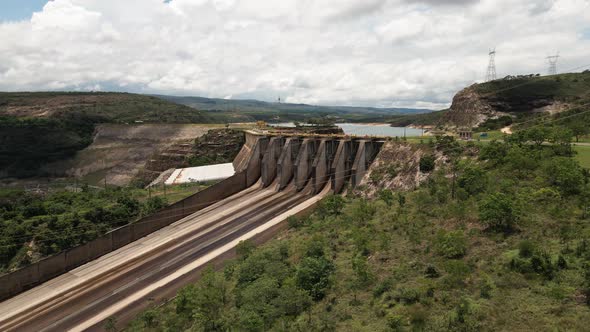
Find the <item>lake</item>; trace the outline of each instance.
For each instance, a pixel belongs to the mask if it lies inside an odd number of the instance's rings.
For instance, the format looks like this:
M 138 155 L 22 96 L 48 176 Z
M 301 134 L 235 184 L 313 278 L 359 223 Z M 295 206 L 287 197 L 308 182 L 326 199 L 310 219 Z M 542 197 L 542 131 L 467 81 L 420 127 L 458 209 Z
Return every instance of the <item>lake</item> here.
M 419 129 L 404 127 L 392 127 L 387 124 L 369 124 L 347 123 L 340 123 L 335 124 L 342 129 L 346 135 L 365 136 L 372 136 L 401 137 L 405 136 L 409 137 L 414 136 L 419 136 L 423 135 L 423 130 Z M 279 123 L 277 124 L 270 124 L 271 126 L 294 127 L 296 126 L 292 123 Z

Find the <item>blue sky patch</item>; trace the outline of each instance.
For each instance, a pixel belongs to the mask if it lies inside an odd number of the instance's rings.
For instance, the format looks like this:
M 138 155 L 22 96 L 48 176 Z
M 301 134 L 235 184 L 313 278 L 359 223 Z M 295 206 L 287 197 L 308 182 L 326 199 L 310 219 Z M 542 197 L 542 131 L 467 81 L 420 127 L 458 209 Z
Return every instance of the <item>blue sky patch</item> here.
M 41 10 L 48 0 L 0 0 L 0 22 L 11 21 L 17 21 L 29 19 L 33 13 Z

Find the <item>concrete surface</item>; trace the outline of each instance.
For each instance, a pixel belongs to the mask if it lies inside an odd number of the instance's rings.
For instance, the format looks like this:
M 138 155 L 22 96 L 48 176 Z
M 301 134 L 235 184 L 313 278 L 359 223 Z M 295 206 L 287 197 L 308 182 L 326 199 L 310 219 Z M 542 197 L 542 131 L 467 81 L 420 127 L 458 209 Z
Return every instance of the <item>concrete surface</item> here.
M 195 167 L 176 169 L 165 182 L 166 185 L 180 184 L 184 183 L 199 182 L 222 180 L 230 177 L 235 174 L 233 163 L 225 163 L 223 164 L 219 164 Z

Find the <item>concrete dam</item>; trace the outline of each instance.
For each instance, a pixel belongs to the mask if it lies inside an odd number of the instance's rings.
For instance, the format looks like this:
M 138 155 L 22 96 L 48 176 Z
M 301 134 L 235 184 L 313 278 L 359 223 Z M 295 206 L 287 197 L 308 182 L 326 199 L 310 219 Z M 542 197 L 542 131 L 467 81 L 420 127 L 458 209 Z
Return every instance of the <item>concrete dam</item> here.
M 121 327 L 146 307 L 174 297 L 179 288 L 198 279 L 201 271 L 208 266 L 221 267 L 225 260 L 235 255 L 235 246 L 244 239 L 263 244 L 284 227 L 287 217 L 306 214 L 326 195 L 340 193 L 359 184 L 382 144 L 383 140 L 354 138 L 339 136 L 283 136 L 246 132 L 246 142 L 234 161 L 235 175 L 145 218 L 112 231 L 90 242 L 47 258 L 19 270 L 0 276 L 0 331 L 65 331 L 102 330 L 105 321 L 113 316 Z

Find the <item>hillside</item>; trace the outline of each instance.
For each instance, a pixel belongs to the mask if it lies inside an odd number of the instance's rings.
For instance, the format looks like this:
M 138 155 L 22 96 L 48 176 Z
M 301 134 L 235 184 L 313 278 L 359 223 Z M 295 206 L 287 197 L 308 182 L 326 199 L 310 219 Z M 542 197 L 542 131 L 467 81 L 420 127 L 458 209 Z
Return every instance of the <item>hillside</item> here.
M 558 114 L 579 106 L 585 106 L 590 100 L 590 70 L 582 73 L 573 73 L 550 76 L 537 76 L 533 75 L 513 77 L 509 76 L 503 79 L 473 85 L 461 91 L 455 96 L 451 107 L 442 120 L 443 125 L 459 127 L 473 127 L 482 124 L 488 120 L 510 115 L 517 122 L 542 114 Z
M 435 126 L 441 128 L 464 128 L 479 127 L 483 130 L 491 130 L 498 129 L 513 123 L 528 121 L 536 117 L 543 117 L 548 116 L 556 118 L 587 109 L 590 98 L 590 70 L 582 73 L 572 73 L 549 76 L 528 75 L 515 77 L 511 76 L 486 83 L 474 84 L 458 92 L 453 99 L 452 106 L 447 110 L 423 114 L 397 115 L 387 121 L 394 126 Z
M 189 106 L 197 109 L 206 111 L 215 118 L 228 119 L 232 122 L 251 122 L 261 120 L 271 122 L 305 121 L 313 118 L 329 116 L 335 121 L 370 122 L 383 122 L 395 115 L 428 113 L 433 111 L 423 109 L 397 108 L 350 107 L 346 106 L 317 106 L 304 104 L 272 103 L 254 100 L 215 99 L 211 98 L 155 95 L 158 97 L 172 102 Z
M 432 142 L 409 147 L 404 143 L 389 142 L 379 159 L 391 154 L 392 161 L 411 161 L 408 168 L 394 163 L 389 169 L 384 161 L 365 180 L 381 185 L 391 185 L 395 192 L 385 188 L 369 199 L 362 193 L 327 197 L 311 216 L 288 220 L 289 229 L 259 248 L 243 241 L 237 249 L 238 258 L 230 262 L 220 271 L 206 270 L 198 283 L 184 287 L 168 304 L 148 309 L 128 327 L 129 331 L 464 331 L 584 331 L 590 316 L 590 178 L 572 157 L 571 146 L 564 144 L 550 146 L 533 143 L 532 129 L 505 142 L 461 144 L 450 137 L 440 137 Z M 393 180 L 401 176 L 423 185 L 397 186 Z
M 153 123 L 212 123 L 213 119 L 199 110 L 151 96 L 126 93 L 96 92 L 22 92 L 10 93 L 0 92 L 0 116 L 32 117 L 37 118 L 86 118 L 104 123 L 128 123 L 137 121 Z
M 101 123 L 132 123 L 136 122 L 151 123 L 210 123 L 214 120 L 202 112 L 183 105 L 176 104 L 150 96 L 121 93 L 38 92 L 32 93 L 25 92 L 21 93 L 0 93 L 0 130 L 3 134 L 0 138 L 0 177 L 21 177 L 37 175 L 40 167 L 51 162 L 67 159 L 92 143 L 95 126 Z

